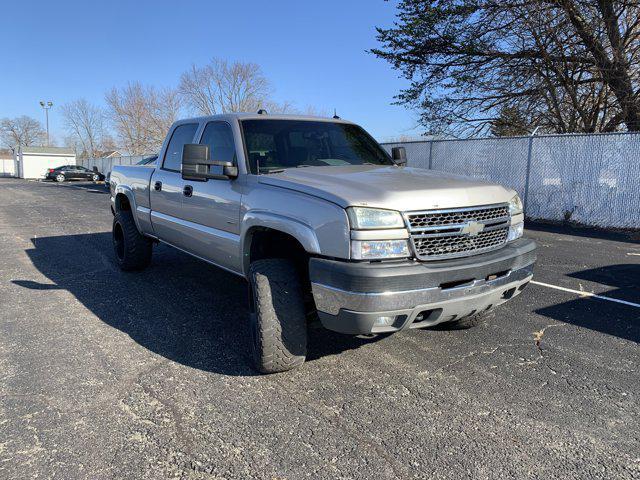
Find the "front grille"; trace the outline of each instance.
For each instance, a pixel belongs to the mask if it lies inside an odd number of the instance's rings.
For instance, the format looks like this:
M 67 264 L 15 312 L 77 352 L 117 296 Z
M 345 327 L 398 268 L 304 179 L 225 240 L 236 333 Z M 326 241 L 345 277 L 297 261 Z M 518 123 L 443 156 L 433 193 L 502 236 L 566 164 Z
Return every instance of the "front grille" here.
M 431 260 L 451 258 L 474 255 L 497 249 L 506 244 L 510 222 L 510 217 L 507 205 L 494 205 L 485 207 L 415 212 L 409 212 L 405 215 L 411 234 L 414 249 L 417 256 L 420 260 Z
M 419 230 L 428 227 L 451 225 L 464 223 L 470 221 L 485 221 L 509 217 L 508 206 L 495 206 L 478 209 L 462 209 L 442 211 L 410 213 L 408 216 L 409 223 L 412 231 Z

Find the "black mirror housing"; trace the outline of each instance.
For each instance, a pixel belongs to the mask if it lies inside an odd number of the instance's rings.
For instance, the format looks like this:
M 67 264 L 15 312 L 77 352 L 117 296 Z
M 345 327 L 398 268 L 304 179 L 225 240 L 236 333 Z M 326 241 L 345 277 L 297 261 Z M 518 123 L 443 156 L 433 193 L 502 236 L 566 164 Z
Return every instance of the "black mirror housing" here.
M 197 180 L 204 181 L 208 179 L 231 179 L 238 177 L 238 168 L 231 162 L 210 160 L 210 150 L 208 145 L 194 144 L 186 144 L 183 146 L 182 159 L 182 178 L 186 180 Z
M 407 163 L 406 151 L 405 147 L 393 147 L 391 152 L 392 156 L 392 158 L 396 164 L 397 165 L 406 165 Z

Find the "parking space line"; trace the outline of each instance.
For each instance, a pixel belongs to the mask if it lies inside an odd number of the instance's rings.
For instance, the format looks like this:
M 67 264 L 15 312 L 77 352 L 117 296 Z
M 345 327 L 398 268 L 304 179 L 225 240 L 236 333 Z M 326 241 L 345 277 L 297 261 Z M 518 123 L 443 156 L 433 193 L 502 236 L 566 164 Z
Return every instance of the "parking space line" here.
M 602 300 L 609 301 L 622 304 L 633 307 L 640 308 L 640 304 L 595 294 L 594 293 L 576 290 L 554 285 L 536 281 L 531 281 L 532 284 L 576 294 L 582 297 L 594 298 Z

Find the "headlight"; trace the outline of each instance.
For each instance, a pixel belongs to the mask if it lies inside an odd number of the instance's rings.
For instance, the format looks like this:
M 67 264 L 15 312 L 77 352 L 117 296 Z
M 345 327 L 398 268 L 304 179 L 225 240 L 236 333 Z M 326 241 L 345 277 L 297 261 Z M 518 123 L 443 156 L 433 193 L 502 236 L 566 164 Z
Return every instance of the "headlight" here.
M 507 241 L 508 242 L 515 240 L 523 236 L 524 226 L 524 224 L 525 223 L 521 222 L 510 226 L 508 234 Z
M 523 205 L 521 200 L 519 196 L 517 195 L 516 195 L 510 200 L 509 205 L 509 211 L 512 216 L 523 212 Z
M 351 255 L 353 259 L 364 260 L 381 259 L 410 257 L 408 241 L 404 239 L 402 240 L 387 240 L 361 241 L 353 240 L 351 244 Z
M 352 229 L 360 230 L 363 229 L 377 229 L 400 228 L 404 228 L 405 226 L 402 216 L 399 212 L 391 210 L 357 207 L 352 207 L 347 209 L 347 213 L 349 218 Z

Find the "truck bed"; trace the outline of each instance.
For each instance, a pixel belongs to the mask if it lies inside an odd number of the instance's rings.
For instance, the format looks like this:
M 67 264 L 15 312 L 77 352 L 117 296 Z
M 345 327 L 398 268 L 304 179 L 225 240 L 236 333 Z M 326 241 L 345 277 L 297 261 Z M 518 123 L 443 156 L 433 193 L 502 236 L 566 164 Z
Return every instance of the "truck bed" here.
M 113 167 L 110 179 L 113 192 L 120 185 L 126 186 L 130 188 L 134 194 L 137 207 L 143 207 L 150 208 L 150 180 L 155 168 L 150 166 L 138 165 L 124 166 L 126 165 L 118 165 Z

